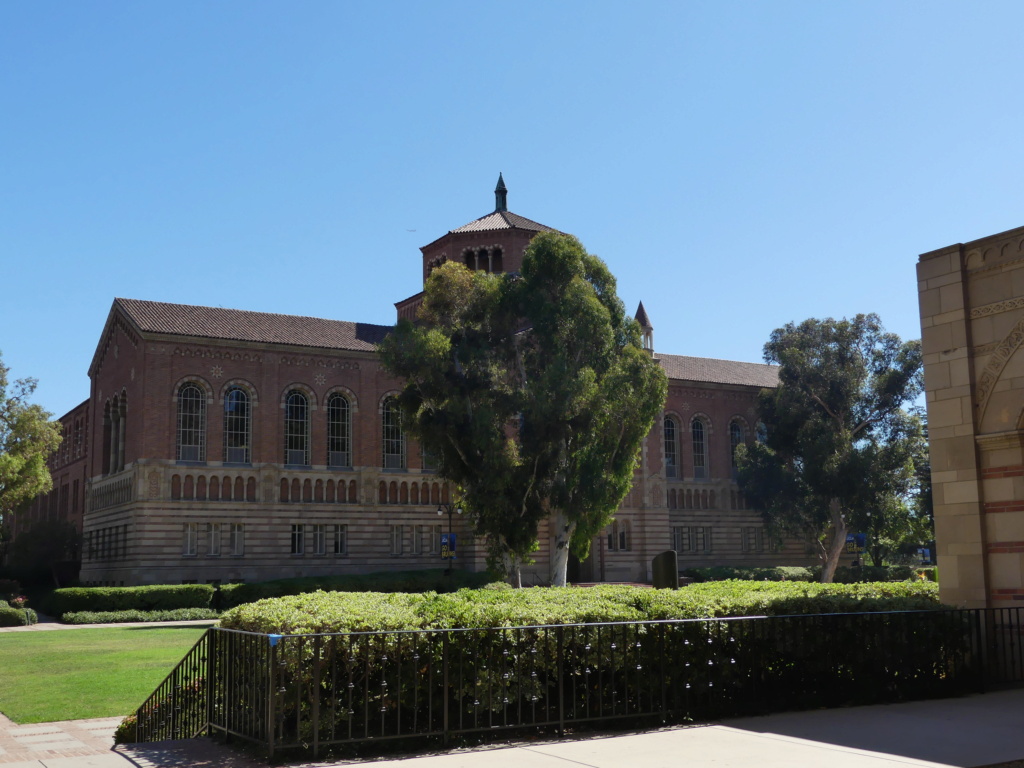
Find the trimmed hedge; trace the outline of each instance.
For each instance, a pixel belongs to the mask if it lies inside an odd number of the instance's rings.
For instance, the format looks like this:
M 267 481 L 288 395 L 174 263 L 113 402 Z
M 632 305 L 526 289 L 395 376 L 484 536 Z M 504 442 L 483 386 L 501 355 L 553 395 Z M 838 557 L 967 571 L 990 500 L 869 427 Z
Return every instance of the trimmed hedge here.
M 453 594 L 316 593 L 271 599 L 236 607 L 221 617 L 221 627 L 265 633 L 285 634 L 438 628 L 481 627 L 765 615 L 784 615 L 933 609 L 939 607 L 937 585 L 927 581 L 862 584 L 821 584 L 798 582 L 765 582 L 729 581 L 694 585 L 682 590 L 656 590 L 630 586 L 606 585 L 587 588 L 497 590 L 493 589 L 462 590 Z
M 21 609 L 10 607 L 4 602 L 0 602 L 0 627 L 9 627 L 33 625 L 39 621 L 36 612 L 30 608 Z
M 96 612 L 124 611 L 128 610 L 151 611 L 191 608 L 210 608 L 214 593 L 214 587 L 210 585 L 193 584 L 189 585 L 162 585 L 127 587 L 101 587 L 56 589 L 46 600 L 44 610 L 48 615 L 61 616 L 67 613 L 87 611 Z
M 132 622 L 155 622 L 197 620 L 204 619 L 216 619 L 219 615 L 217 611 L 205 608 L 183 608 L 178 609 L 159 611 L 142 611 L 132 610 L 105 612 L 91 612 L 87 611 L 66 613 L 61 618 L 63 623 L 76 625 L 87 624 L 98 624 Z
M 774 581 L 799 581 L 816 582 L 820 580 L 821 566 L 805 567 L 790 567 L 784 566 L 757 568 L 718 566 L 716 567 L 685 569 L 681 574 L 698 582 L 731 580 Z M 836 569 L 833 583 L 856 583 L 904 581 L 917 578 L 923 573 L 928 580 L 935 581 L 935 568 L 917 568 L 910 566 L 899 565 L 878 567 L 872 566 L 851 567 L 841 566 Z
M 317 592 L 367 592 L 390 593 L 454 592 L 460 589 L 481 587 L 494 579 L 490 574 L 456 571 L 446 574 L 443 568 L 411 571 L 393 571 L 356 575 L 339 575 L 275 580 L 262 582 L 222 585 L 217 596 L 218 608 L 226 609 L 264 599 Z

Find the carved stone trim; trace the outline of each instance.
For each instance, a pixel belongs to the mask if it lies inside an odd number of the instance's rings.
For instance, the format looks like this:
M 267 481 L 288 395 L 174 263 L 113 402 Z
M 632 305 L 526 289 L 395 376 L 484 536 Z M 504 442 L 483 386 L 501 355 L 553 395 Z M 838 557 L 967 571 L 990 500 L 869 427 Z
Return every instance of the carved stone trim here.
M 1024 435 L 1020 432 L 1016 430 L 1004 432 L 980 435 L 976 436 L 975 441 L 981 451 L 991 451 L 1003 449 L 1009 449 L 1020 448 L 1024 443 Z
M 1020 297 L 973 308 L 970 313 L 971 319 L 983 317 L 1019 308 L 1024 307 L 1024 297 Z
M 978 379 L 977 390 L 977 406 L 979 410 L 979 421 L 983 416 L 993 389 L 1008 361 L 1024 341 L 1024 319 L 1021 319 L 998 345 L 992 354 L 991 358 Z

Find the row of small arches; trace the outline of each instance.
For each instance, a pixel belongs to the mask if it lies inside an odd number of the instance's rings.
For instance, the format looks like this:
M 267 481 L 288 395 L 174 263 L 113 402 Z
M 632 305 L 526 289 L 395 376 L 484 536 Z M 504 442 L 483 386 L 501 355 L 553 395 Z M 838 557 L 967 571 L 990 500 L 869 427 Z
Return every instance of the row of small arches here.
M 669 489 L 668 494 L 668 509 L 716 509 L 716 491 L 707 489 Z
M 357 481 L 353 479 L 347 483 L 343 480 L 338 481 L 317 479 L 315 482 L 308 478 L 301 481 L 297 478 L 282 478 L 280 482 L 280 492 L 279 501 L 286 503 L 302 502 L 325 503 L 356 503 L 358 499 L 358 488 Z
M 200 475 L 196 477 L 190 474 L 183 477 L 176 474 L 171 477 L 171 500 L 226 501 L 256 501 L 256 481 L 254 477 L 245 478 L 241 476 L 210 476 Z
M 669 509 L 716 509 L 716 494 L 714 490 L 698 489 L 669 489 L 667 503 Z M 740 510 L 747 509 L 747 503 L 744 495 L 734 490 L 730 492 L 730 510 Z
M 378 486 L 378 503 L 383 504 L 397 504 L 428 505 L 447 504 L 450 500 L 449 486 L 445 483 L 410 482 L 386 481 L 381 480 Z

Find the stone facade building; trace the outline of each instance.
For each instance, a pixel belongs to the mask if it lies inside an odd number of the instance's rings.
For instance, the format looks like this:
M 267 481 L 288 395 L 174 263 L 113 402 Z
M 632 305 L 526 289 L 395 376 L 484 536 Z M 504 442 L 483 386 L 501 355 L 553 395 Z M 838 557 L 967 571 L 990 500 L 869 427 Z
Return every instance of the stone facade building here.
M 416 444 L 404 435 L 392 399 L 400 385 L 381 368 L 375 350 L 389 326 L 115 298 L 90 368 L 91 396 L 80 408 L 87 429 L 81 489 L 87 493 L 81 578 L 84 583 L 119 584 L 246 581 L 336 573 L 441 567 L 439 537 L 449 520 L 439 507 L 454 500 L 452 491 L 436 477 Z M 587 562 L 573 564 L 571 578 L 580 581 L 647 581 L 653 556 L 672 547 L 679 552 L 680 568 L 717 564 L 790 564 L 809 561 L 804 545 L 792 541 L 779 550 L 765 537 L 760 516 L 747 507 L 736 486 L 732 455 L 737 444 L 755 439 L 757 393 L 777 383 L 776 368 L 766 365 L 655 353 L 652 325 L 642 304 L 638 313 L 646 344 L 671 379 L 664 414 L 644 443 L 634 486 L 607 532 L 596 539 Z M 421 249 L 422 275 L 450 259 L 489 272 L 516 271 L 531 237 L 550 228 L 508 211 L 504 183 L 499 179 L 494 212 L 449 232 Z M 466 521 L 455 515 L 460 568 L 483 569 L 486 555 Z M 528 583 L 548 582 L 550 539 L 543 528 L 535 565 L 523 574 Z M 414 317 L 422 293 L 396 303 L 398 317 Z
M 917 267 L 927 401 L 937 555 L 942 602 L 969 607 L 1014 607 L 1024 602 L 1024 349 L 1024 227 L 963 244 L 957 244 L 921 255 Z

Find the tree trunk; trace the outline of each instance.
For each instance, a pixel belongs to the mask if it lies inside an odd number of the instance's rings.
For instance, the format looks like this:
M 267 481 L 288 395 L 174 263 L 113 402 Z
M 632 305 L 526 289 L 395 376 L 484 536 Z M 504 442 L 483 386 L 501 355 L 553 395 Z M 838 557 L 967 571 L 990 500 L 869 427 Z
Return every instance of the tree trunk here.
M 567 571 L 569 556 L 569 545 L 576 524 L 569 521 L 563 512 L 559 511 L 555 515 L 554 523 L 555 529 L 555 538 L 554 549 L 551 555 L 552 586 L 563 587 L 567 585 Z
M 829 504 L 830 517 L 832 530 L 832 539 L 827 549 L 827 555 L 823 567 L 821 577 L 821 583 L 832 583 L 838 563 L 846 542 L 847 526 L 841 510 L 839 498 L 832 498 Z

